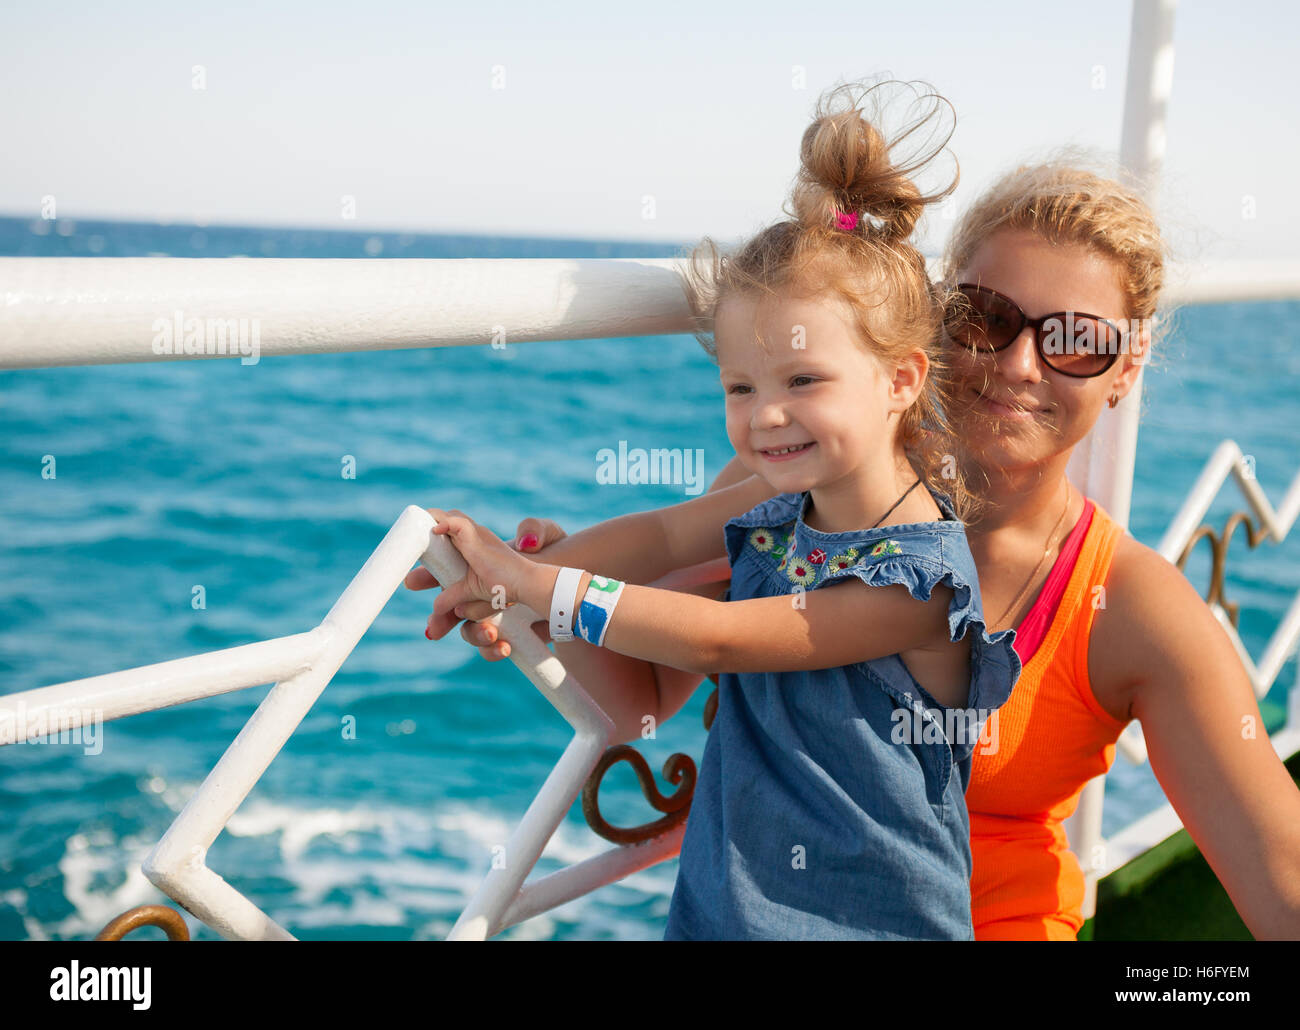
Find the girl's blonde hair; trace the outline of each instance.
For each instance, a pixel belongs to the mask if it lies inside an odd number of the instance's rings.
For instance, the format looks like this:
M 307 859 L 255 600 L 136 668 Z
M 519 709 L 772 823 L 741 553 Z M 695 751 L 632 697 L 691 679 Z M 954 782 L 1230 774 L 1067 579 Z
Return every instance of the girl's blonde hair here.
M 786 212 L 791 217 L 766 228 L 735 251 L 725 253 L 707 237 L 692 252 L 686 268 L 686 289 L 701 344 L 716 362 L 713 321 L 720 300 L 733 293 L 759 296 L 835 297 L 850 312 L 860 343 L 888 370 L 918 349 L 925 353 L 930 367 L 921 394 L 901 417 L 896 436 L 918 476 L 932 491 L 950 496 L 957 517 L 969 521 L 980 507 L 963 479 L 958 442 L 950 423 L 951 371 L 942 349 L 943 295 L 929 280 L 925 259 L 909 240 L 926 206 L 948 197 L 958 184 L 955 164 L 948 184 L 925 195 L 911 177 L 945 150 L 952 133 L 951 105 L 926 84 L 890 82 L 843 84 L 824 93 L 801 142 L 801 164 Z M 888 142 L 877 126 L 899 92 L 911 97 L 900 130 Z

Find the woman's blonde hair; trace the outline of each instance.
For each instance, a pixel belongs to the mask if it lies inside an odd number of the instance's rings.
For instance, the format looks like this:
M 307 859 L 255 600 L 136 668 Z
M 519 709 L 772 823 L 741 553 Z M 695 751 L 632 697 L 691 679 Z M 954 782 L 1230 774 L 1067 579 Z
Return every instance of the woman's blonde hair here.
M 1019 167 L 994 182 L 962 216 L 948 242 L 943 262 L 945 288 L 951 290 L 980 247 L 999 231 L 1025 231 L 1054 244 L 1078 244 L 1113 263 L 1126 304 L 1129 338 L 1138 320 L 1150 329 L 1150 343 L 1140 362 L 1149 365 L 1157 336 L 1155 317 L 1165 279 L 1168 250 L 1153 212 L 1136 188 L 1087 166 L 1100 162 L 1083 152 L 1066 150 L 1055 158 Z M 949 292 L 949 330 L 953 330 L 970 311 L 963 298 Z M 972 468 L 967 469 L 967 482 L 981 497 L 987 485 L 987 468 L 982 482 Z M 959 421 L 980 416 L 969 404 L 964 411 L 953 410 Z M 1035 426 L 1030 432 L 1046 435 L 1056 431 L 1051 427 Z M 988 390 L 992 369 L 985 364 L 983 389 Z M 989 427 L 995 435 L 1003 431 L 996 419 Z
M 719 302 L 727 295 L 834 297 L 847 308 L 862 346 L 889 370 L 917 349 L 925 353 L 930 367 L 921 393 L 900 419 L 897 437 L 917 474 L 931 491 L 948 495 L 959 518 L 969 521 L 980 507 L 964 482 L 949 414 L 952 375 L 942 348 L 943 295 L 929 280 L 925 260 L 909 239 L 926 207 L 949 196 L 956 186 L 956 167 L 948 183 L 926 195 L 912 177 L 945 150 L 952 133 L 951 105 L 924 83 L 887 82 L 843 84 L 824 93 L 800 146 L 801 163 L 786 213 L 791 217 L 768 227 L 734 251 L 725 253 L 706 237 L 687 261 L 686 288 L 701 344 L 716 362 L 713 321 Z M 888 142 L 878 127 L 885 111 L 898 112 L 898 95 L 911 96 L 899 130 Z
M 995 232 L 1006 229 L 1027 231 L 1055 243 L 1080 243 L 1117 263 L 1130 319 L 1153 319 L 1164 283 L 1167 248 L 1152 210 L 1134 188 L 1080 166 L 1068 157 L 1042 163 L 1022 166 L 993 183 L 962 217 L 948 243 L 945 259 L 945 278 L 952 279 L 970 263 L 979 247 Z

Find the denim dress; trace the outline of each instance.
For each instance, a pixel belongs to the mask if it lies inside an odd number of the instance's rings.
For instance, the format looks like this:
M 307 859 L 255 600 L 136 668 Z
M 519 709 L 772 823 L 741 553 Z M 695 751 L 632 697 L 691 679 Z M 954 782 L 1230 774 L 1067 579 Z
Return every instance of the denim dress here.
M 915 599 L 928 600 L 936 584 L 947 584 L 955 593 L 947 615 L 953 642 L 971 634 L 970 689 L 966 709 L 947 709 L 920 686 L 898 655 L 821 671 L 721 674 L 717 710 L 706 745 L 683 842 L 665 939 L 973 939 L 969 883 L 972 867 L 965 793 L 984 715 L 1005 703 L 1022 666 L 1013 646 L 1014 630 L 986 632 L 976 572 L 965 534 L 945 495 L 934 495 L 945 519 L 827 535 L 804 524 L 808 494 L 779 494 L 725 525 L 732 577 L 728 600 L 768 597 L 833 586 L 855 577 L 870 585 L 904 584 Z

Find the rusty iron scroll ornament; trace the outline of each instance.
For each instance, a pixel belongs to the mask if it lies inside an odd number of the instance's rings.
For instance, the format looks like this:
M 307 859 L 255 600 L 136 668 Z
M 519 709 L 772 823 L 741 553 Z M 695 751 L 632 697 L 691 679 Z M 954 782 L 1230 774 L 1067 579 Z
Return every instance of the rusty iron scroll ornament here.
M 1247 543 L 1252 550 L 1271 533 L 1266 526 L 1256 529 L 1250 517 L 1245 512 L 1235 512 L 1226 521 L 1222 535 L 1217 534 L 1211 526 L 1201 525 L 1191 537 L 1176 562 L 1177 567 L 1182 571 L 1193 549 L 1202 538 L 1209 538 L 1212 550 L 1212 564 L 1210 588 L 1204 599 L 1208 603 L 1216 603 L 1226 611 L 1234 629 L 1238 628 L 1239 604 L 1225 600 L 1224 591 L 1225 566 L 1228 546 L 1238 525 L 1245 524 L 1247 531 Z
M 170 941 L 190 941 L 188 929 L 182 916 L 172 907 L 161 905 L 146 905 L 134 908 L 116 917 L 105 926 L 93 940 L 98 941 L 115 941 L 141 927 L 148 926 L 156 926 L 162 928 Z
M 616 844 L 632 844 L 658 836 L 686 819 L 696 780 L 696 767 L 688 756 L 678 753 L 671 755 L 663 766 L 664 780 L 679 786 L 671 796 L 665 797 L 658 790 L 647 762 L 639 752 L 627 745 L 618 745 L 606 749 L 584 786 L 582 800 L 584 814 L 591 829 L 600 836 Z M 633 767 L 646 798 L 654 809 L 667 814 L 650 823 L 630 828 L 614 827 L 601 816 L 598 806 L 598 795 L 600 783 L 606 771 L 619 761 L 626 761 Z
M 653 838 L 685 820 L 688 814 L 696 779 L 696 766 L 688 756 L 677 752 L 668 758 L 663 768 L 664 779 L 680 787 L 672 796 L 666 798 L 658 791 L 647 762 L 636 750 L 627 745 L 617 745 L 606 750 L 584 785 L 582 800 L 584 815 L 591 829 L 600 836 L 616 844 L 632 844 Z M 599 787 L 606 771 L 619 761 L 627 761 L 633 768 L 649 803 L 658 811 L 666 813 L 663 817 L 650 823 L 630 828 L 615 828 L 601 816 L 598 806 Z M 716 686 L 705 705 L 703 721 L 706 730 L 710 730 L 717 709 L 718 691 Z

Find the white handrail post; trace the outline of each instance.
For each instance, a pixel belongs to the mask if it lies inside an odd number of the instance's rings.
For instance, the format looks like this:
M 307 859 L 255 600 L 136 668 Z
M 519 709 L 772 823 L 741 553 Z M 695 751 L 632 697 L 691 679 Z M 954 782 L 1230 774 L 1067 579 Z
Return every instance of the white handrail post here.
M 207 851 L 333 677 L 408 572 L 415 559 L 427 546 L 433 519 L 426 511 L 408 506 L 320 624 L 323 651 L 302 671 L 276 683 L 143 863 L 143 872 L 153 884 L 227 939 L 293 939 L 290 934 L 206 865 Z
M 1173 34 L 1176 0 L 1134 0 L 1132 17 L 1120 159 L 1123 167 L 1141 182 L 1147 201 L 1154 209 L 1157 199 L 1155 190 L 1166 147 L 1166 117 L 1173 79 Z M 1077 446 L 1069 465 L 1069 475 L 1123 527 L 1128 527 L 1144 368 L 1130 391 L 1113 410 L 1105 410 L 1089 436 Z M 1085 871 L 1084 918 L 1095 913 L 1097 871 L 1103 865 L 1102 812 L 1105 777 L 1099 775 L 1084 788 L 1075 813 L 1066 822 L 1067 836 Z
M 510 659 L 576 731 L 573 737 L 505 845 L 504 854 L 494 854 L 491 868 L 453 927 L 448 940 L 483 940 L 504 928 L 506 912 L 519 898 L 524 882 L 613 737 L 615 724 L 531 629 L 538 616 L 525 605 L 515 604 L 494 617 L 502 640 L 510 643 Z M 467 566 L 446 535 L 431 535 L 420 561 L 442 585 L 458 582 L 466 576 Z

